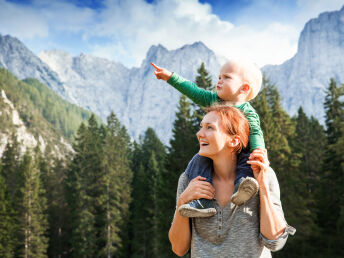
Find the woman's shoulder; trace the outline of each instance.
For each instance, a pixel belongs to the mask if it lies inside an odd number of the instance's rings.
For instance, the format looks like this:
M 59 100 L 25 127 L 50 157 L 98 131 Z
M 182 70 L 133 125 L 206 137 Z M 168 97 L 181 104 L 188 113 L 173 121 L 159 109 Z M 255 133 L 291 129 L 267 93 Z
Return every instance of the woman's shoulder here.
M 182 185 L 188 184 L 188 178 L 185 172 L 182 172 L 179 177 L 178 183 L 178 187 L 180 185 Z
M 268 177 L 269 181 L 277 181 L 277 177 L 275 172 L 270 166 L 267 172 Z
M 267 172 L 269 182 L 274 183 L 278 183 L 277 175 L 276 174 L 274 170 L 270 167 L 269 168 Z
M 267 172 L 268 179 L 268 183 L 270 192 L 274 193 L 279 199 L 280 195 L 280 189 L 279 184 L 276 173 L 275 172 L 270 166 Z

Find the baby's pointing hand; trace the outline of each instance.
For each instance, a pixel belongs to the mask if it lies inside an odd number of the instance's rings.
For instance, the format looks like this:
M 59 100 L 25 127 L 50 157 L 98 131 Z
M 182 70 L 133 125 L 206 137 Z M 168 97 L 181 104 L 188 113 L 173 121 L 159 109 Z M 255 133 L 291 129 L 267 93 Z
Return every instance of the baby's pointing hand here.
M 157 70 L 155 71 L 154 72 L 154 73 L 157 79 L 161 79 L 165 81 L 167 81 L 171 78 L 172 74 L 171 72 L 166 69 L 162 68 L 158 66 L 152 62 L 151 61 L 152 66 Z

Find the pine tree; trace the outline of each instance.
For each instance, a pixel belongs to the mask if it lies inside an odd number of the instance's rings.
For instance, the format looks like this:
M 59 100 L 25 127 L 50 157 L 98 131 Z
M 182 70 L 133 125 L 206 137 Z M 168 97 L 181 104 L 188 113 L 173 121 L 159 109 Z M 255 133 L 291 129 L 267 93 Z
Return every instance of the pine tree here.
M 156 215 L 162 211 L 160 206 L 156 207 L 157 203 L 156 199 L 157 179 L 164 167 L 164 163 L 166 156 L 166 149 L 156 135 L 153 129 L 148 128 L 142 142 L 139 147 L 134 150 L 133 171 L 134 171 L 133 190 L 132 196 L 133 200 L 131 209 L 132 213 L 131 226 L 132 241 L 131 245 L 132 257 L 156 257 L 156 244 L 158 240 L 156 238 L 157 230 L 162 230 L 156 226 L 157 220 Z
M 318 214 L 319 224 L 322 225 L 323 233 L 328 236 L 322 244 L 322 246 L 325 246 L 323 252 L 335 256 L 339 256 L 344 254 L 341 248 L 337 248 L 340 239 L 342 239 L 342 228 L 337 228 L 341 224 L 343 200 L 344 191 L 343 189 L 344 175 L 344 171 L 341 166 L 343 158 L 343 153 L 340 144 L 343 132 L 344 112 L 344 104 L 342 99 L 344 94 L 344 84 L 338 87 L 336 81 L 332 78 L 326 93 L 324 105 L 326 116 L 326 130 L 327 146 L 325 150 L 325 157 L 323 165 L 323 172 L 321 176 L 321 185 L 318 192 L 319 204 L 319 212 Z
M 75 232 L 75 228 L 76 228 L 79 222 L 79 212 L 82 206 L 80 200 L 80 196 L 82 189 L 81 179 L 80 179 L 83 169 L 84 171 L 83 165 L 86 159 L 84 153 L 87 150 L 86 145 L 87 129 L 85 124 L 81 123 L 77 132 L 73 146 L 75 154 L 69 167 L 66 178 L 64 182 L 67 203 L 68 213 L 69 215 L 67 219 L 67 238 L 69 239 L 68 248 L 69 252 L 68 253 L 69 256 L 73 256 L 73 251 L 75 247 L 75 242 L 79 241 L 78 232 Z
M 10 139 L 5 148 L 5 150 L 1 159 L 1 166 L 2 164 L 1 175 L 4 180 L 4 198 L 6 201 L 3 208 L 6 208 L 6 212 L 4 215 L 5 217 L 10 216 L 10 220 L 8 222 L 6 230 L 8 235 L 3 237 L 8 237 L 9 242 L 7 242 L 8 248 L 5 252 L 8 253 L 14 253 L 14 256 L 18 256 L 20 251 L 18 247 L 21 244 L 19 230 L 20 232 L 20 204 L 22 200 L 22 195 L 20 191 L 22 187 L 24 182 L 23 177 L 20 172 L 19 166 L 20 160 L 20 152 L 19 145 L 17 141 L 16 135 L 13 134 Z
M 68 235 L 66 235 L 67 231 L 67 219 L 69 215 L 68 212 L 65 194 L 64 181 L 66 177 L 66 168 L 65 161 L 52 157 L 47 153 L 51 153 L 47 149 L 44 156 L 39 156 L 39 165 L 42 176 L 42 180 L 46 194 L 46 197 L 48 205 L 48 218 L 49 226 L 48 235 L 49 239 L 48 256 L 51 257 L 62 257 L 64 253 L 68 253 Z
M 20 178 L 18 174 L 18 166 L 20 158 L 20 152 L 19 145 L 16 135 L 12 135 L 6 147 L 2 157 L 2 171 L 8 191 L 8 197 L 7 195 L 8 200 L 12 200 L 12 204 L 14 209 L 16 209 L 15 204 L 17 202 L 16 198 L 18 194 L 20 183 L 21 185 Z
M 104 163 L 106 174 L 106 225 L 104 229 L 103 235 L 106 235 L 106 244 L 99 253 L 103 256 L 112 257 L 128 257 L 128 241 L 129 243 L 128 229 L 129 205 L 131 200 L 130 196 L 131 190 L 132 172 L 130 168 L 130 162 L 129 158 L 130 154 L 130 140 L 125 128 L 119 122 L 114 113 L 111 113 L 108 119 L 104 141 L 104 148 L 105 156 Z
M 173 136 L 170 142 L 169 152 L 166 161 L 166 168 L 159 173 L 158 184 L 158 200 L 160 215 L 158 218 L 159 240 L 158 252 L 160 257 L 175 257 L 171 249 L 171 246 L 168 237 L 168 233 L 174 215 L 176 203 L 176 192 L 179 176 L 187 167 L 188 163 L 199 150 L 199 146 L 196 135 L 199 128 L 199 123 L 196 128 L 194 123 L 195 119 L 191 111 L 191 104 L 187 101 L 185 96 L 181 96 L 179 103 L 178 111 L 176 114 L 176 118 L 173 129 Z
M 326 128 L 326 134 L 329 145 L 336 143 L 341 135 L 340 126 L 341 121 L 343 121 L 343 102 L 340 97 L 344 95 L 343 89 L 343 85 L 340 87 L 338 87 L 336 81 L 331 77 L 329 86 L 326 92 L 324 106 L 326 114 L 326 120 L 325 118 Z
M 292 209 L 292 214 L 288 214 L 289 218 L 288 222 L 297 228 L 297 234 L 291 240 L 284 253 L 291 253 L 296 256 L 301 257 L 305 257 L 309 255 L 318 255 L 313 246 L 314 239 L 319 236 L 320 230 L 317 220 L 316 214 L 317 212 L 315 191 L 319 186 L 319 175 L 321 171 L 322 158 L 324 146 L 324 132 L 322 127 L 317 120 L 313 118 L 309 119 L 300 107 L 298 112 L 298 116 L 294 120 L 296 124 L 295 133 L 289 139 L 292 151 L 291 155 L 295 155 L 300 161 L 294 169 L 293 177 L 294 179 L 291 183 L 294 185 L 288 189 L 294 188 L 292 194 L 290 194 L 292 205 L 287 203 L 286 209 Z
M 95 256 L 97 251 L 106 245 L 106 236 L 100 234 L 106 221 L 106 187 L 105 170 L 102 165 L 104 157 L 102 143 L 98 126 L 94 116 L 91 116 L 88 122 L 88 127 L 82 124 L 79 128 L 75 146 L 74 147 L 76 154 L 72 162 L 71 167 L 66 180 L 68 195 L 68 202 L 71 209 L 70 214 L 71 218 L 71 247 L 73 251 L 72 256 Z
M 125 129 L 119 122 L 113 112 L 108 118 L 108 122 L 107 126 L 102 125 L 98 126 L 94 116 L 91 116 L 87 126 L 81 124 L 78 131 L 74 147 L 75 153 L 66 180 L 66 190 L 69 209 L 71 227 L 68 233 L 71 236 L 70 247 L 73 250 L 71 256 L 112 257 L 127 257 L 128 251 L 128 224 L 130 196 L 130 187 L 132 176 L 129 159 L 130 153 L 130 139 Z
M 213 90 L 214 88 L 214 86 L 212 84 L 212 80 L 210 75 L 208 71 L 206 70 L 205 66 L 206 65 L 202 62 L 201 66 L 199 67 L 197 71 L 198 75 L 196 77 L 196 84 L 197 86 L 206 90 Z
M 24 156 L 19 169 L 24 177 L 24 185 L 21 190 L 23 199 L 22 199 L 20 212 L 21 222 L 21 231 L 22 241 L 21 248 L 22 256 L 27 257 L 47 257 L 46 253 L 48 245 L 48 240 L 46 236 L 46 232 L 48 228 L 48 225 L 46 211 L 47 207 L 46 200 L 44 195 L 45 193 L 42 185 L 40 172 L 37 161 L 32 155 L 30 151 L 27 151 Z
M 14 257 L 15 239 L 12 238 L 14 229 L 14 222 L 12 217 L 11 216 L 12 211 L 11 213 L 9 202 L 6 196 L 7 189 L 4 178 L 3 177 L 1 172 L 0 175 L 0 220 L 1 224 L 0 231 L 0 256 L 5 258 Z M 0 169 L 1 171 L 1 166 Z
M 338 205 L 339 213 L 338 217 L 336 221 L 336 231 L 337 237 L 338 235 L 337 242 L 338 246 L 343 246 L 344 242 L 343 241 L 342 235 L 344 226 L 344 154 L 343 156 L 344 150 L 344 121 L 341 121 L 340 129 L 341 135 L 338 140 L 338 141 L 334 146 L 333 150 L 334 149 L 336 154 L 339 158 L 340 172 L 340 177 L 334 179 L 337 180 L 337 181 L 339 193 L 339 201 Z
M 197 73 L 198 73 L 196 77 L 196 85 L 199 87 L 209 91 L 214 89 L 213 84 L 212 86 L 212 81 L 211 77 L 205 67 L 204 63 L 203 62 L 199 68 L 198 67 Z M 192 103 L 193 114 L 194 120 L 195 130 L 197 130 L 201 121 L 205 114 L 204 108 L 203 108 L 198 105 L 194 103 Z

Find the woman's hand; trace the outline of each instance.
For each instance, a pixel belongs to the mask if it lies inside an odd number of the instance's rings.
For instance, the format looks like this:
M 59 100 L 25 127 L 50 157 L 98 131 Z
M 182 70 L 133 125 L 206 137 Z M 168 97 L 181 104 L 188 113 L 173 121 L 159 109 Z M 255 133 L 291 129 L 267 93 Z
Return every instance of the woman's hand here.
M 215 195 L 215 189 L 210 183 L 205 181 L 207 179 L 198 175 L 197 177 L 190 181 L 189 185 L 187 187 L 184 191 L 180 196 L 178 200 L 178 207 L 191 201 L 197 199 L 205 198 L 206 199 L 213 199 Z
M 270 164 L 268 158 L 266 149 L 255 149 L 251 154 L 247 163 L 250 164 L 254 174 L 254 176 L 260 186 L 261 185 L 265 182 L 266 182 L 266 175 Z
M 154 73 L 157 79 L 161 79 L 165 81 L 167 81 L 171 78 L 172 74 L 171 72 L 166 69 L 160 67 L 156 65 L 152 62 L 151 65 L 157 70 Z

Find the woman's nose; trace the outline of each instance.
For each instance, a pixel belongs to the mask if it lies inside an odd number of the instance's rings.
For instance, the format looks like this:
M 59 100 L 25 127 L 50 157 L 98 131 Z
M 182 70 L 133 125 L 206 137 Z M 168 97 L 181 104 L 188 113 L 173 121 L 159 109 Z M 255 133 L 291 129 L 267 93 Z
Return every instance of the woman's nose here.
M 201 128 L 196 134 L 197 138 L 200 139 L 200 137 L 204 137 L 203 128 Z

